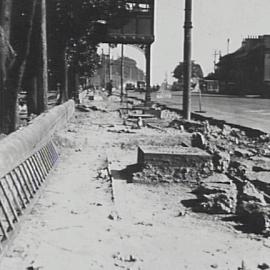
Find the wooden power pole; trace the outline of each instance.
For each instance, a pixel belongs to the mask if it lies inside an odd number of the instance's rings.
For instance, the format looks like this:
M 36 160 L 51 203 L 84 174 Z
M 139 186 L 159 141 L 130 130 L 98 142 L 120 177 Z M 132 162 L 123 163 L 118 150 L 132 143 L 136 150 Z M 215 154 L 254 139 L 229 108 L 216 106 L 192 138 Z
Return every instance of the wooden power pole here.
M 190 92 L 191 70 L 191 42 L 192 16 L 192 0 L 185 0 L 185 13 L 184 34 L 184 83 L 183 104 L 183 113 L 184 117 L 186 120 L 190 120 L 191 114 L 191 103 Z

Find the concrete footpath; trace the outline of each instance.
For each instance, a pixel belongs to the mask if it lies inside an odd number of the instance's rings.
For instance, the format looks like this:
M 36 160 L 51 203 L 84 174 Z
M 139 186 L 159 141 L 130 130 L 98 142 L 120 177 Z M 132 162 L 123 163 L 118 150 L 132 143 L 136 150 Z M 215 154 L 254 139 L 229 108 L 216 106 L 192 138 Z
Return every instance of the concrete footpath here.
M 9 250 L 0 263 L 0 270 L 76 270 L 114 269 L 153 270 L 211 269 L 238 270 L 243 260 L 249 269 L 258 269 L 257 266 L 266 263 L 270 266 L 270 243 L 268 239 L 251 234 L 246 234 L 234 228 L 235 223 L 222 221 L 220 217 L 196 213 L 186 210 L 181 201 L 195 198 L 189 187 L 182 184 L 164 184 L 160 185 L 128 184 L 124 179 L 112 184 L 106 170 L 108 163 L 115 169 L 122 169 L 136 161 L 137 145 L 165 145 L 177 147 L 181 144 L 181 138 L 190 136 L 171 127 L 165 131 L 146 128 L 136 129 L 131 125 L 123 125 L 123 120 L 119 116 L 118 110 L 121 105 L 118 98 L 114 96 L 108 99 L 97 101 L 86 101 L 90 108 L 89 112 L 77 111 L 73 119 L 64 130 L 56 134 L 55 141 L 61 154 L 59 163 L 50 177 L 42 195 L 35 206 L 22 225 L 21 229 Z

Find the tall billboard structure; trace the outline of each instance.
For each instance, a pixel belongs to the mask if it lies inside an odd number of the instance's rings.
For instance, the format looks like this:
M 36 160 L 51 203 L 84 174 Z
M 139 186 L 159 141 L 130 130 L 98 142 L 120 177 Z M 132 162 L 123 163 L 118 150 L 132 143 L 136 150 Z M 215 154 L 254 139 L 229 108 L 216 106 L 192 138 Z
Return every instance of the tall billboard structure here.
M 146 60 L 146 94 L 145 99 L 147 104 L 151 101 L 150 94 L 150 87 L 151 55 L 151 45 L 154 41 L 154 0 L 125 0 L 125 11 L 117 18 L 107 22 L 104 26 L 101 37 L 101 42 L 105 43 L 116 44 L 131 44 L 136 45 L 144 49 Z
M 106 34 L 104 38 L 104 42 L 109 43 L 134 44 L 150 44 L 154 42 L 154 0 L 126 0 L 126 11 L 116 19 L 107 23 L 107 29 Z

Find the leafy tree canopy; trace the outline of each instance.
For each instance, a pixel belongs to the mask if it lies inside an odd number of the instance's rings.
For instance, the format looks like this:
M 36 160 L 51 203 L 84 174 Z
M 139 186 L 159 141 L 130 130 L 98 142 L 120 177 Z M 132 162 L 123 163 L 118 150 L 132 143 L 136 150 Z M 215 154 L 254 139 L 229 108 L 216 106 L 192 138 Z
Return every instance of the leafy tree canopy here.
M 107 23 L 116 25 L 121 23 L 121 19 L 127 11 L 125 0 L 53 0 L 48 4 L 49 12 L 49 39 L 53 42 L 57 42 L 56 46 L 65 47 L 67 54 L 68 64 L 73 66 L 81 75 L 91 75 L 97 66 L 99 61 L 97 53 L 96 54 L 97 45 L 100 41 L 101 30 L 106 31 L 106 25 Z M 103 24 L 99 22 L 105 22 Z
M 203 73 L 202 69 L 200 65 L 195 63 L 196 62 L 192 61 L 192 77 L 203 78 Z M 184 64 L 183 62 L 179 62 L 181 63 L 174 69 L 173 73 L 173 77 L 179 80 L 183 78 L 184 72 Z

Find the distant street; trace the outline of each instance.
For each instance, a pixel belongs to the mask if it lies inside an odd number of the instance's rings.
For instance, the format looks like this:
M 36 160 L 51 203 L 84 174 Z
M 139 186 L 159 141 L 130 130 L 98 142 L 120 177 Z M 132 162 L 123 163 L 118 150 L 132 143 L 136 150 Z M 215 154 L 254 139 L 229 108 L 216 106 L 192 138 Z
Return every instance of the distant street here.
M 220 120 L 224 120 L 229 123 L 237 124 L 261 130 L 265 132 L 270 133 L 270 99 L 264 99 L 256 97 L 246 97 L 224 96 L 204 94 L 202 97 L 202 106 L 201 110 L 204 111 L 202 115 L 215 118 Z M 182 92 L 168 92 L 157 93 L 151 93 L 152 100 L 162 104 L 175 108 L 182 109 Z M 199 113 L 199 98 L 197 93 L 193 93 L 191 98 L 192 106 L 192 112 L 196 112 Z M 133 92 L 129 92 L 129 95 L 138 95 Z

